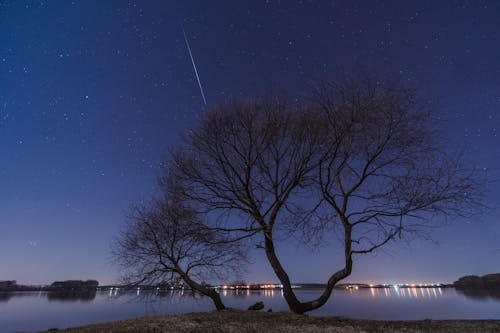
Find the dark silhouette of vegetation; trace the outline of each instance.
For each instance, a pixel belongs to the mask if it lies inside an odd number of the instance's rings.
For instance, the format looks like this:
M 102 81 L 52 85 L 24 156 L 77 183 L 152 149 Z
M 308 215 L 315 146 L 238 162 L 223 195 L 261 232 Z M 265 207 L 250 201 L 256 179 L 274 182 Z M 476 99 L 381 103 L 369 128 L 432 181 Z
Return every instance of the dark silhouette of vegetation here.
M 13 280 L 9 281 L 0 281 L 0 301 L 7 301 L 15 294 L 16 296 L 25 295 L 31 295 L 28 293 L 21 293 L 23 292 L 34 291 L 41 292 L 39 291 L 47 292 L 47 298 L 50 300 L 63 300 L 68 301 L 77 300 L 90 301 L 94 299 L 96 295 L 97 288 L 99 284 L 97 280 L 88 280 L 84 281 L 80 280 L 76 280 L 58 281 L 54 282 L 49 286 L 33 286 L 19 285 Z
M 237 272 L 245 260 L 245 254 L 239 243 L 227 242 L 217 233 L 206 227 L 200 215 L 191 207 L 185 204 L 174 195 L 167 192 L 163 198 L 154 201 L 150 204 L 134 208 L 125 231 L 118 238 L 113 248 L 113 256 L 122 269 L 124 282 L 129 286 L 143 284 L 156 285 L 177 284 L 182 281 L 191 289 L 211 298 L 218 310 L 226 309 L 218 292 L 201 281 L 224 278 L 227 274 Z
M 209 224 L 211 230 L 234 241 L 257 236 L 257 246 L 264 249 L 266 257 L 283 286 L 284 297 L 293 312 L 302 313 L 319 308 L 328 300 L 336 283 L 351 274 L 354 257 L 375 251 L 397 238 L 416 235 L 435 223 L 436 217 L 467 216 L 474 213 L 480 202 L 481 187 L 474 172 L 463 165 L 462 160 L 449 154 L 442 148 L 434 109 L 420 105 L 413 91 L 401 85 L 370 80 L 348 80 L 338 83 L 321 83 L 307 103 L 291 103 L 275 98 L 221 104 L 204 114 L 199 126 L 191 131 L 183 145 L 173 154 L 161 184 L 166 193 L 175 188 L 184 203 L 194 204 L 198 212 L 218 217 Z M 299 232 L 304 240 L 321 244 L 321 239 L 337 237 L 343 246 L 344 263 L 328 277 L 324 291 L 317 299 L 301 303 L 292 288 L 291 280 L 276 251 L 276 244 Z
M 0 281 L 0 290 L 2 291 L 6 291 L 15 290 L 18 286 L 16 281 L 14 280 L 8 280 L 6 281 Z
M 80 290 L 96 290 L 99 284 L 99 282 L 95 280 L 88 280 L 84 281 L 80 280 L 67 280 L 65 281 L 57 281 L 52 283 L 48 289 L 51 290 L 61 290 L 65 289 Z
M 80 280 L 68 280 L 64 281 L 57 281 L 52 283 L 51 285 L 43 289 L 48 291 L 47 297 L 49 300 L 70 301 L 80 300 L 81 301 L 90 301 L 94 299 L 96 295 L 96 291 L 99 284 L 97 280 L 88 280 L 84 281 Z
M 486 299 L 491 298 L 495 299 L 500 300 L 500 272 L 495 274 L 490 274 L 482 276 L 478 276 L 472 275 L 462 277 L 457 280 L 453 284 L 457 291 L 467 297 L 475 299 Z
M 496 289 L 500 290 L 500 272 L 495 274 L 490 274 L 482 276 L 471 275 L 462 277 L 458 280 L 453 283 L 454 287 L 461 289 Z
M 37 291 L 42 289 L 42 287 L 40 286 L 36 286 L 20 285 L 14 280 L 9 280 L 5 281 L 0 281 L 0 292 L 4 292 L 25 291 Z

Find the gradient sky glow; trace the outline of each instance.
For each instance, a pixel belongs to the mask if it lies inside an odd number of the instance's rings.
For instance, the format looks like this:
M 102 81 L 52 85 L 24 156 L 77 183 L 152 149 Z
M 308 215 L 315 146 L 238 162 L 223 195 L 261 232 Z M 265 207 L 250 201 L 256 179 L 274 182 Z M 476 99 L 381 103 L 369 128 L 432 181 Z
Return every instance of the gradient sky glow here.
M 461 275 L 500 272 L 500 1 L 488 1 L 169 1 L 4 1 L 0 0 L 0 280 L 14 279 L 21 283 L 49 283 L 57 279 L 97 279 L 102 283 L 112 283 L 118 275 L 109 258 L 110 242 L 123 225 L 125 212 L 130 204 L 149 198 L 155 192 L 155 178 L 159 164 L 178 140 L 179 134 L 195 124 L 204 105 L 183 35 L 183 26 L 190 44 L 209 107 L 229 97 L 249 97 L 274 91 L 302 96 L 315 78 L 335 79 L 344 71 L 365 71 L 381 75 L 392 75 L 420 88 L 422 95 L 435 102 L 443 112 L 443 133 L 452 148 L 465 150 L 472 164 L 484 172 L 490 180 L 487 202 L 493 209 L 478 220 L 451 221 L 435 232 L 434 242 L 422 240 L 390 247 L 385 251 L 356 260 L 351 281 L 378 282 L 427 282 L 452 281 Z M 322 282 L 338 267 L 339 257 L 332 245 L 312 252 L 306 248 L 282 246 L 280 254 L 294 282 Z M 261 253 L 256 252 L 246 280 L 254 282 L 277 281 Z

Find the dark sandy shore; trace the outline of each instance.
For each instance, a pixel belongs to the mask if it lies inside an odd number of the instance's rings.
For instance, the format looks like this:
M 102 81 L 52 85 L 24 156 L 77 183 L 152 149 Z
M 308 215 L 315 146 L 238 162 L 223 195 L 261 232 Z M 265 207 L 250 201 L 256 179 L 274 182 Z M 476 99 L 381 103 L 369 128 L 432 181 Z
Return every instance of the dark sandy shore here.
M 223 333 L 250 332 L 254 333 L 275 332 L 285 333 L 294 332 L 308 333 L 317 332 L 333 333 L 340 332 L 442 332 L 500 332 L 500 320 L 433 320 L 411 321 L 385 321 L 357 320 L 335 317 L 317 317 L 296 315 L 289 312 L 268 313 L 231 310 L 231 311 L 195 313 L 176 315 L 150 316 L 126 320 L 111 322 L 61 330 L 52 330 L 47 332 L 95 333 L 114 332 L 132 332 L 136 333 L 143 332 L 168 333 L 181 332 L 202 333 L 200 332 Z

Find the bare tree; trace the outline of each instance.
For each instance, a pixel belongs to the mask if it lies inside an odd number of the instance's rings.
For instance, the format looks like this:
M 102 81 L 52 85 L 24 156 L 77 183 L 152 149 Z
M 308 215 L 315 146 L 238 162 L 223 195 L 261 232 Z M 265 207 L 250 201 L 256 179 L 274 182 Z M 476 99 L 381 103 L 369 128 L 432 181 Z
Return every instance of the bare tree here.
M 252 102 L 219 105 L 206 115 L 199 128 L 191 132 L 186 143 L 173 155 L 171 163 L 166 172 L 168 181 L 173 179 L 182 184 L 184 198 L 197 203 L 208 213 L 221 217 L 212 228 L 218 231 L 235 233 L 234 240 L 257 233 L 263 237 L 261 247 L 265 249 L 266 256 L 284 287 L 284 295 L 291 308 L 295 311 L 300 304 L 292 290 L 290 280 L 275 251 L 275 241 L 289 234 L 290 228 L 294 229 L 295 222 L 310 219 L 308 212 L 313 211 L 315 207 L 304 207 L 303 198 L 311 195 L 314 178 L 324 152 L 324 140 L 328 130 L 326 121 L 322 120 L 320 115 L 309 109 L 290 105 L 280 99 L 265 99 Z M 173 187 L 165 181 L 165 186 Z
M 439 146 L 439 138 L 432 125 L 432 110 L 418 106 L 411 91 L 400 85 L 383 84 L 367 80 L 348 80 L 338 84 L 321 84 L 309 103 L 292 105 L 275 98 L 243 103 L 236 102 L 219 105 L 205 115 L 199 127 L 190 132 L 185 144 L 174 154 L 165 174 L 182 185 L 184 200 L 194 202 L 202 208 L 204 213 L 219 217 L 210 228 L 221 233 L 232 233 L 232 241 L 259 234 L 266 256 L 276 275 L 283 285 L 283 294 L 291 310 L 297 313 L 303 313 L 320 307 L 328 300 L 336 283 L 351 274 L 353 255 L 373 252 L 403 233 L 421 231 L 427 221 L 436 215 L 467 214 L 477 201 L 478 186 L 473 175 L 461 167 L 459 161 L 448 156 Z M 296 296 L 291 285 L 291 281 L 276 252 L 275 244 L 298 230 L 306 234 L 325 234 L 333 228 L 340 228 L 344 247 L 345 265 L 331 275 L 323 292 L 316 300 L 301 302 Z
M 381 83 L 370 78 L 360 79 L 346 79 L 340 83 L 320 83 L 311 103 L 328 118 L 331 150 L 321 161 L 316 179 L 318 188 L 329 212 L 329 222 L 335 229 L 340 227 L 344 249 L 345 266 L 338 270 L 328 279 L 325 291 L 315 300 L 301 304 L 299 312 L 313 310 L 326 303 L 336 283 L 349 275 L 352 270 L 353 256 L 373 252 L 398 237 L 413 236 L 419 233 L 432 231 L 428 227 L 436 225 L 436 218 L 457 217 L 471 217 L 481 208 L 482 182 L 472 168 L 467 168 L 459 156 L 450 156 L 444 148 L 436 125 L 439 121 L 439 114 L 431 107 L 419 104 L 414 90 L 392 82 Z
M 176 195 L 167 194 L 164 198 L 155 201 L 151 204 L 134 208 L 125 231 L 117 238 L 112 250 L 113 256 L 122 269 L 124 281 L 129 284 L 158 284 L 183 280 L 191 289 L 211 298 L 218 311 L 226 308 L 216 290 L 210 288 L 200 281 L 225 278 L 230 273 L 237 273 L 245 260 L 245 253 L 239 243 L 227 242 L 217 233 L 207 228 L 199 215 L 190 206 L 183 204 Z

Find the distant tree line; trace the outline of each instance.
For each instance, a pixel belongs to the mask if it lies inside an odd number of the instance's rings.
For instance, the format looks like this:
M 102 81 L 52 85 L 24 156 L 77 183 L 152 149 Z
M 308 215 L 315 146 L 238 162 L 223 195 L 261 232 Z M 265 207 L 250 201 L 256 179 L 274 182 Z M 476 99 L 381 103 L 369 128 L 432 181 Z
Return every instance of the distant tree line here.
M 69 289 L 77 291 L 82 291 L 93 290 L 95 291 L 99 284 L 97 280 L 85 280 L 87 281 L 77 280 L 57 281 L 48 286 L 38 286 L 18 285 L 16 280 L 8 280 L 6 281 L 0 281 L 0 291 L 36 291 L 40 290 L 49 291 L 68 290 Z
M 8 280 L 4 281 L 0 281 L 0 291 L 4 292 L 15 291 L 29 291 L 40 290 L 39 286 L 18 285 L 16 280 Z
M 97 280 L 88 280 L 84 281 L 80 280 L 67 280 L 65 281 L 57 281 L 52 283 L 48 288 L 48 289 L 53 290 L 63 289 L 86 290 L 94 290 L 98 287 L 99 283 Z
M 495 274 L 490 274 L 482 276 L 471 275 L 462 277 L 456 281 L 452 284 L 457 288 L 462 289 L 496 289 L 500 290 L 500 272 Z
M 462 294 L 470 298 L 482 300 L 491 298 L 496 300 L 500 300 L 500 272 L 495 274 L 490 274 L 482 276 L 471 275 L 462 277 L 453 283 L 453 286 L 456 288 L 457 292 Z

